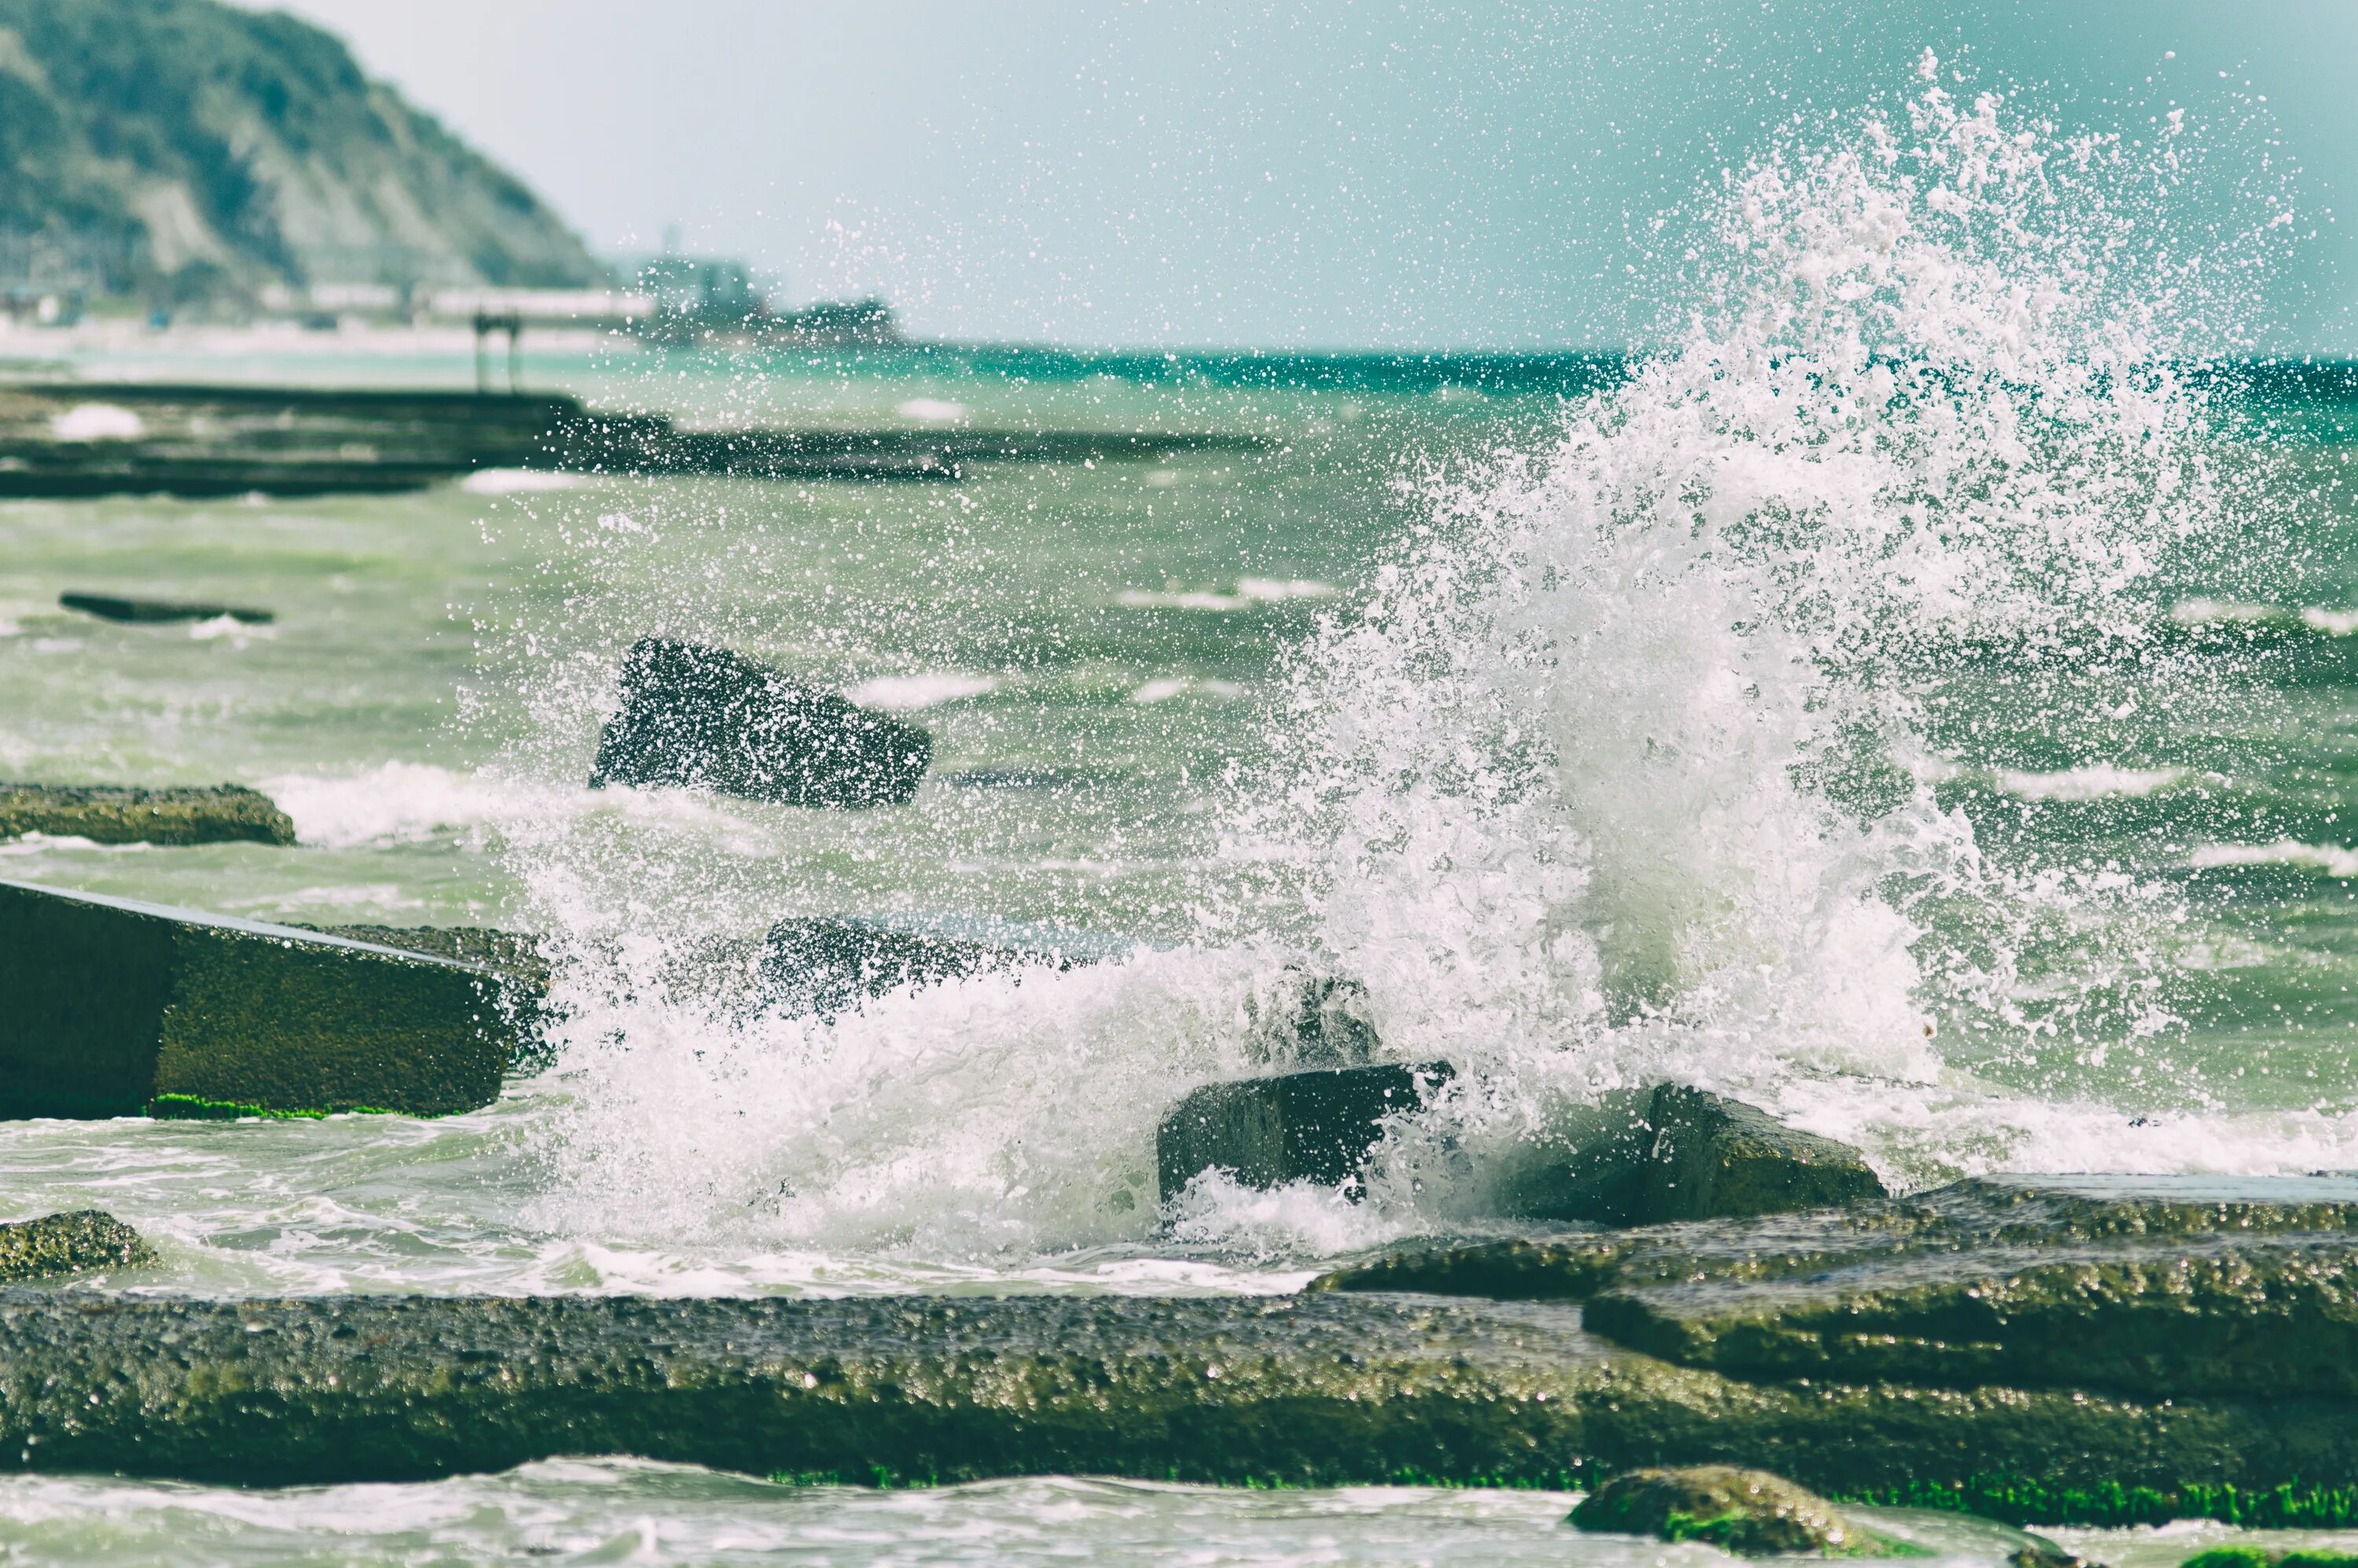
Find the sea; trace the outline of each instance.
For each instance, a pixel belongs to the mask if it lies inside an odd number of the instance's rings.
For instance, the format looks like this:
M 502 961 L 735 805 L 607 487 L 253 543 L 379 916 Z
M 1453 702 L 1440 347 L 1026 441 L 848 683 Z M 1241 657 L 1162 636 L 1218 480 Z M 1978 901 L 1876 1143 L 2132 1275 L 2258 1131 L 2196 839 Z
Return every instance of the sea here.
M 953 483 L 496 470 L 400 496 L 0 502 L 0 778 L 260 787 L 292 816 L 297 847 L 0 843 L 0 876 L 284 923 L 489 925 L 539 934 L 557 972 L 549 1061 L 483 1111 L 439 1119 L 18 1122 L 0 1127 L 0 1218 L 103 1206 L 154 1239 L 160 1266 L 67 1287 L 229 1296 L 340 1292 L 1273 1292 L 1408 1238 L 1510 1231 L 1516 1198 L 1602 1096 L 1673 1077 L 1856 1144 L 1897 1191 L 1993 1171 L 2281 1173 L 2358 1168 L 2358 370 L 2266 351 L 2254 295 L 2283 226 L 2166 222 L 2191 145 L 2063 131 L 1927 85 L 1776 142 L 1695 200 L 1645 341 L 1555 353 L 1102 352 L 999 346 L 706 351 L 528 331 L 525 383 L 693 426 L 1212 432 L 1250 444 L 1078 464 L 979 461 Z M 427 1484 L 262 1490 L 70 1476 L 0 1477 L 0 1555 L 87 1562 L 1507 1563 L 1704 1563 L 1714 1552 L 1572 1535 L 1562 1494 L 1378 1487 L 1259 1493 L 1073 1476 L 870 1492 L 587 1455 Z M 623 652 L 650 633 L 725 644 L 928 730 L 933 766 L 908 806 L 844 813 L 586 783 Z M 1458 1079 L 1347 1188 L 1156 1187 L 1154 1125 L 1186 1090 L 1276 1061 L 1269 1019 L 1305 974 L 1358 987 L 1386 1057 L 1455 1062 Z M 697 963 L 796 914 L 1056 927 L 1115 956 L 902 990 L 824 1021 L 716 1004 Z M 468 386 L 469 340 L 426 331 L 89 329 L 0 336 L 12 375 Z M 59 608 L 70 589 L 257 605 L 274 621 L 116 625 Z M 2105 1563 L 2159 1568 L 2234 1532 L 2191 1524 L 2061 1537 Z M 1967 1530 L 1942 1549 L 1961 1562 L 2003 1555 Z

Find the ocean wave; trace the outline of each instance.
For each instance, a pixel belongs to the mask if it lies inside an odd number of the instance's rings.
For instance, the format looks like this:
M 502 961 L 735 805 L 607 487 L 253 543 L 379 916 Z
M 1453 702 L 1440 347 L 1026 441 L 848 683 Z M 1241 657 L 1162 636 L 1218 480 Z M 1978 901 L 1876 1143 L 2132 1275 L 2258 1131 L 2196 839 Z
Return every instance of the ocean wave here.
M 460 481 L 460 489 L 470 493 L 491 496 L 563 491 L 579 488 L 585 481 L 580 476 L 564 471 L 504 468 L 492 468 L 472 471 Z
M 2281 866 L 2316 871 L 2334 879 L 2358 878 L 2358 849 L 2325 845 L 2312 845 L 2288 838 L 2263 845 L 2211 844 L 2195 847 L 2190 857 L 2190 864 L 2199 870 L 2257 866 Z
M 874 677 L 855 687 L 844 695 L 857 706 L 899 711 L 914 711 L 988 694 L 997 689 L 1001 682 L 990 676 L 951 672 L 946 673 Z
M 2004 792 L 2026 800 L 2079 802 L 2118 797 L 2142 797 L 2176 784 L 2186 776 L 2186 769 L 2174 766 L 2147 769 L 2125 768 L 2105 763 L 2095 763 L 2052 773 L 2041 773 L 1996 770 L 1993 775 Z
M 2304 624 L 2314 630 L 2331 636 L 2342 637 L 2358 633 L 2358 610 L 2334 610 L 2319 607 L 2308 607 L 2301 610 L 2299 618 Z
M 2194 597 L 2174 602 L 2170 613 L 2173 621 L 2184 625 L 2263 623 L 2288 619 L 2286 611 L 2274 605 L 2260 602 L 2222 600 L 2206 597 Z
M 1185 696 L 1199 695 L 1221 700 L 1232 700 L 1244 696 L 1244 688 L 1236 683 L 1212 677 L 1160 677 L 1144 682 L 1130 692 L 1129 699 L 1132 704 L 1153 705 Z
M 1338 592 L 1333 585 L 1314 579 L 1287 579 L 1240 578 L 1231 592 L 1168 589 L 1159 591 L 1137 589 L 1126 590 L 1117 595 L 1117 602 L 1128 608 L 1174 609 L 1225 612 L 1260 606 L 1334 597 Z

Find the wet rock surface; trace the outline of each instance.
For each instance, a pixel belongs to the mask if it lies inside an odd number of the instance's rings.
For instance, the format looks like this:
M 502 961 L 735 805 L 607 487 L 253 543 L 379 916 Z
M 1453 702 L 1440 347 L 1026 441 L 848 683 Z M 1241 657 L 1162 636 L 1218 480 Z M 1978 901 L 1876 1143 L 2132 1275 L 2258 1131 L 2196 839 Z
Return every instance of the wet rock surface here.
M 18 1282 L 110 1270 L 148 1267 L 159 1260 L 136 1230 L 101 1210 L 84 1210 L 55 1214 L 35 1219 L 0 1225 L 0 1282 Z
M 1536 1217 L 1621 1226 L 1658 1224 L 1682 1219 L 1749 1216 L 1839 1206 L 1887 1195 L 1884 1186 L 1856 1150 L 1839 1141 L 1786 1126 L 1758 1108 L 1687 1086 L 1668 1083 L 1606 1107 L 1601 1129 L 1578 1143 L 1562 1167 L 1539 1180 L 1515 1199 L 1518 1210 Z
M 1892 1381 L 1920 1388 L 2104 1388 L 2145 1396 L 2310 1394 L 2358 1398 L 2358 1178 L 1991 1177 L 1845 1210 L 1661 1227 L 1611 1234 L 1411 1249 L 1321 1281 L 1331 1288 L 1429 1291 L 1585 1302 L 1589 1330 L 1662 1358 L 1757 1381 Z
M 0 783 L 0 839 L 35 832 L 59 837 L 78 837 L 106 844 L 137 842 L 179 846 L 239 840 L 289 847 L 297 841 L 294 825 L 288 816 L 260 792 L 238 785 L 163 788 Z
M 1910 1556 L 1930 1554 L 1846 1519 L 1830 1501 L 1778 1476 L 1762 1471 L 1712 1465 L 1683 1468 L 1644 1468 L 1615 1476 L 1589 1494 L 1570 1514 L 1570 1522 L 1585 1531 L 1650 1535 L 1666 1541 L 1701 1541 L 1737 1555 Z
M 309 1114 L 365 1108 L 438 1115 L 489 1104 L 515 1057 L 531 1011 L 518 981 L 493 969 L 298 930 L 13 882 L 0 884 L 0 1118 L 289 1112 Z
M 1382 1138 L 1385 1118 L 1414 1112 L 1455 1071 L 1447 1062 L 1311 1070 L 1204 1086 L 1185 1096 L 1161 1122 L 1157 1134 L 1157 1164 L 1161 1193 L 1167 1201 L 1207 1168 L 1224 1171 L 1247 1186 L 1268 1187 L 1303 1179 L 1332 1187 L 1359 1171 L 1370 1149 Z
M 622 664 L 620 709 L 603 730 L 590 781 L 593 789 L 611 784 L 682 786 L 796 806 L 854 808 L 905 803 L 914 796 L 930 760 L 931 738 L 924 730 L 791 680 L 781 673 L 731 651 L 653 636 L 635 643 Z
M 579 1453 L 635 1454 L 760 1474 L 923 1481 L 1054 1473 L 1313 1484 L 1430 1479 L 1587 1487 L 1602 1473 L 1660 1465 L 1754 1464 L 1835 1494 L 2027 1470 L 2060 1486 L 2172 1486 L 2190 1477 L 2256 1487 L 2358 1466 L 2358 1426 L 2346 1401 L 2309 1398 L 2139 1401 L 2061 1390 L 1941 1390 L 1877 1383 L 1799 1387 L 1751 1384 L 1628 1353 L 1582 1332 L 1577 1311 L 1557 1305 L 1324 1294 L 1286 1298 L 897 1297 L 827 1301 L 341 1297 L 280 1302 L 198 1302 L 19 1290 L 0 1295 L 0 1458 L 26 1467 L 274 1484 L 420 1477 Z

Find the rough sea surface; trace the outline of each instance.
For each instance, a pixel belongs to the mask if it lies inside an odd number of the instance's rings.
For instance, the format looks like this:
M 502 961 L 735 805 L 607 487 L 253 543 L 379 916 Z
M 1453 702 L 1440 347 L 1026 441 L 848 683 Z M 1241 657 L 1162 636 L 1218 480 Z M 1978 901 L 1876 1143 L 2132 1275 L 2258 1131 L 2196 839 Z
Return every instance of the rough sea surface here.
M 0 844 L 0 875 L 286 922 L 508 925 L 551 939 L 568 1013 L 551 1067 L 481 1113 L 438 1121 L 24 1123 L 0 1129 L 5 1217 L 102 1206 L 155 1238 L 163 1266 L 105 1285 L 194 1292 L 1289 1289 L 1334 1259 L 1414 1234 L 1492 1229 L 1563 1114 L 1615 1087 L 1679 1076 L 1852 1141 L 1900 1189 L 1994 1170 L 2284 1173 L 2357 1166 L 2358 509 L 2347 480 L 2358 384 L 2336 371 L 2234 361 L 2233 271 L 2187 258 L 2265 243 L 2216 232 L 2179 244 L 2148 222 L 2199 149 L 2071 136 L 1930 87 L 1836 135 L 1796 135 L 1714 192 L 1660 341 L 1634 360 L 560 351 L 527 358 L 533 381 L 698 422 L 1207 430 L 1258 436 L 1266 449 L 1081 467 L 982 463 L 954 485 L 501 474 L 396 498 L 0 503 L 0 777 L 62 782 L 255 784 L 293 815 L 297 848 Z M 269 1494 L 50 1477 L 0 1486 L 0 1541 L 28 1558 L 418 1562 L 526 1552 L 578 1561 L 782 1561 L 1672 1562 L 1709 1553 L 1570 1540 L 1562 1498 L 1394 1491 L 1249 1495 L 1065 1480 L 873 1495 L 586 1461 L 429 1486 Z M 622 651 L 654 632 L 724 643 L 930 728 L 936 763 L 912 806 L 850 815 L 583 784 Z M 1153 1123 L 1190 1087 L 1268 1064 L 1267 1001 L 1293 963 L 1359 979 L 1389 1053 L 1459 1063 L 1453 1093 L 1392 1137 L 1361 1193 L 1153 1187 Z M 696 956 L 810 913 L 1045 921 L 1134 943 L 1122 962 L 936 986 L 823 1023 L 714 1006 Z M 92 373 L 464 384 L 464 345 L 303 336 L 70 341 L 19 334 L 4 347 Z M 72 589 L 263 605 L 273 624 L 113 625 L 58 608 Z M 2088 1540 L 2104 1562 L 2161 1564 L 2194 1549 L 2188 1532 Z

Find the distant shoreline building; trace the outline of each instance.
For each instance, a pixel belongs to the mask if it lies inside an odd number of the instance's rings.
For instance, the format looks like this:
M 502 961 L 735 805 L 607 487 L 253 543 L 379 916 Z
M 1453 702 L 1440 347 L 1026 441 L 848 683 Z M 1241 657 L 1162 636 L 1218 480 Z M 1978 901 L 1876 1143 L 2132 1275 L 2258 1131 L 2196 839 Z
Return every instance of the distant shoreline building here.
M 631 329 L 644 340 L 663 344 L 756 348 L 769 346 L 818 347 L 887 346 L 905 341 L 891 307 L 881 299 L 819 302 L 795 310 L 774 310 L 758 287 L 751 265 L 734 258 L 695 257 L 668 253 L 644 261 L 633 272 L 634 293 L 648 301 L 651 308 L 631 319 Z

